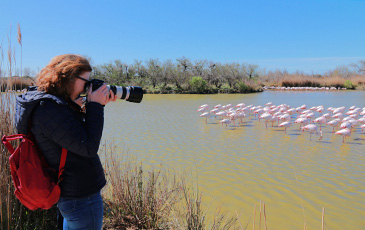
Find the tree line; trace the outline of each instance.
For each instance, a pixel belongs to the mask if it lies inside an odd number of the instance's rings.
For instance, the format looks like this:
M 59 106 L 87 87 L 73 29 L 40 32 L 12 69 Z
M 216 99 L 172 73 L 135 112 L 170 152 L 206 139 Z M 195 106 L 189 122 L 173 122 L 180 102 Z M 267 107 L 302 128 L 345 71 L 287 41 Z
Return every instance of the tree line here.
M 151 58 L 144 62 L 136 59 L 133 64 L 129 64 L 116 60 L 107 64 L 99 65 L 93 67 L 93 77 L 101 79 L 110 84 L 121 85 L 132 84 L 145 87 L 152 92 L 157 91 L 166 91 L 200 93 L 218 92 L 220 90 L 228 89 L 239 92 L 245 91 L 256 91 L 260 88 L 257 82 L 259 75 L 259 69 L 258 65 L 239 63 L 226 63 L 224 64 L 216 62 L 204 60 L 191 61 L 190 59 L 184 57 L 176 59 L 176 61 L 168 60 L 162 62 L 158 59 Z

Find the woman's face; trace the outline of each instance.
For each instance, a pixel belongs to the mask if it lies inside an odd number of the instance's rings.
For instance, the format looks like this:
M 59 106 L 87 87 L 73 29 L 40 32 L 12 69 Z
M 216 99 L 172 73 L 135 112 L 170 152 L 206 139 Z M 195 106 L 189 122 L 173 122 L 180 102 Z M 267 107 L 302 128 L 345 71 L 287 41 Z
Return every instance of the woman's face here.
M 89 80 L 91 72 L 85 72 L 79 75 L 80 78 L 76 78 L 74 85 L 74 89 L 71 95 L 71 98 L 73 101 L 77 99 L 77 98 L 84 90 L 85 85 Z M 83 79 L 80 79 L 81 78 Z

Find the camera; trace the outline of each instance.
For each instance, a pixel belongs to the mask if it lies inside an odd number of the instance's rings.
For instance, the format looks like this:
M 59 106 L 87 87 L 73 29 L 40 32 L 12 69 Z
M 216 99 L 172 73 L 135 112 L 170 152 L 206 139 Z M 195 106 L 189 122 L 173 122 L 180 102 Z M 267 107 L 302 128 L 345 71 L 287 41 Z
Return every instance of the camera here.
M 142 101 L 143 95 L 143 91 L 141 87 L 135 86 L 127 86 L 127 87 L 111 85 L 107 85 L 108 89 L 113 91 L 112 92 L 117 96 L 117 98 L 125 100 L 129 102 L 139 103 Z M 85 91 L 92 83 L 92 91 L 94 91 L 104 84 L 104 81 L 99 79 L 92 79 L 86 84 L 85 85 Z

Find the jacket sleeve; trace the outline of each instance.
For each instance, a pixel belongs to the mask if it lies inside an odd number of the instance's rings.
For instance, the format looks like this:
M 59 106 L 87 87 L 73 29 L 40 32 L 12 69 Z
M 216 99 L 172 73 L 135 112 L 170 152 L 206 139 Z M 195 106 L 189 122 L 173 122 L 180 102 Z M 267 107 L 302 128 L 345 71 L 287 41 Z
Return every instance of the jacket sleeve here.
M 39 125 L 44 135 L 62 147 L 78 155 L 85 157 L 95 157 L 97 154 L 101 140 L 104 122 L 104 108 L 101 104 L 93 102 L 88 103 L 86 109 L 87 111 L 85 119 L 85 125 L 77 118 L 75 112 L 65 105 L 60 105 L 52 101 L 43 101 L 37 109 L 33 117 L 34 123 Z

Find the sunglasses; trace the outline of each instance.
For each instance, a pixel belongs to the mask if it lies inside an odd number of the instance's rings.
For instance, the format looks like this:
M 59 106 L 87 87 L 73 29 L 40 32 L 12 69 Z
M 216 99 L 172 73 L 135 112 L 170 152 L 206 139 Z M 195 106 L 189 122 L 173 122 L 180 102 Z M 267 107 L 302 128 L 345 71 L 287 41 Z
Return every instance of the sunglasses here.
M 79 76 L 76 76 L 76 78 L 80 79 L 84 81 L 85 81 L 84 89 L 85 93 L 87 92 L 90 85 L 91 81 Z

